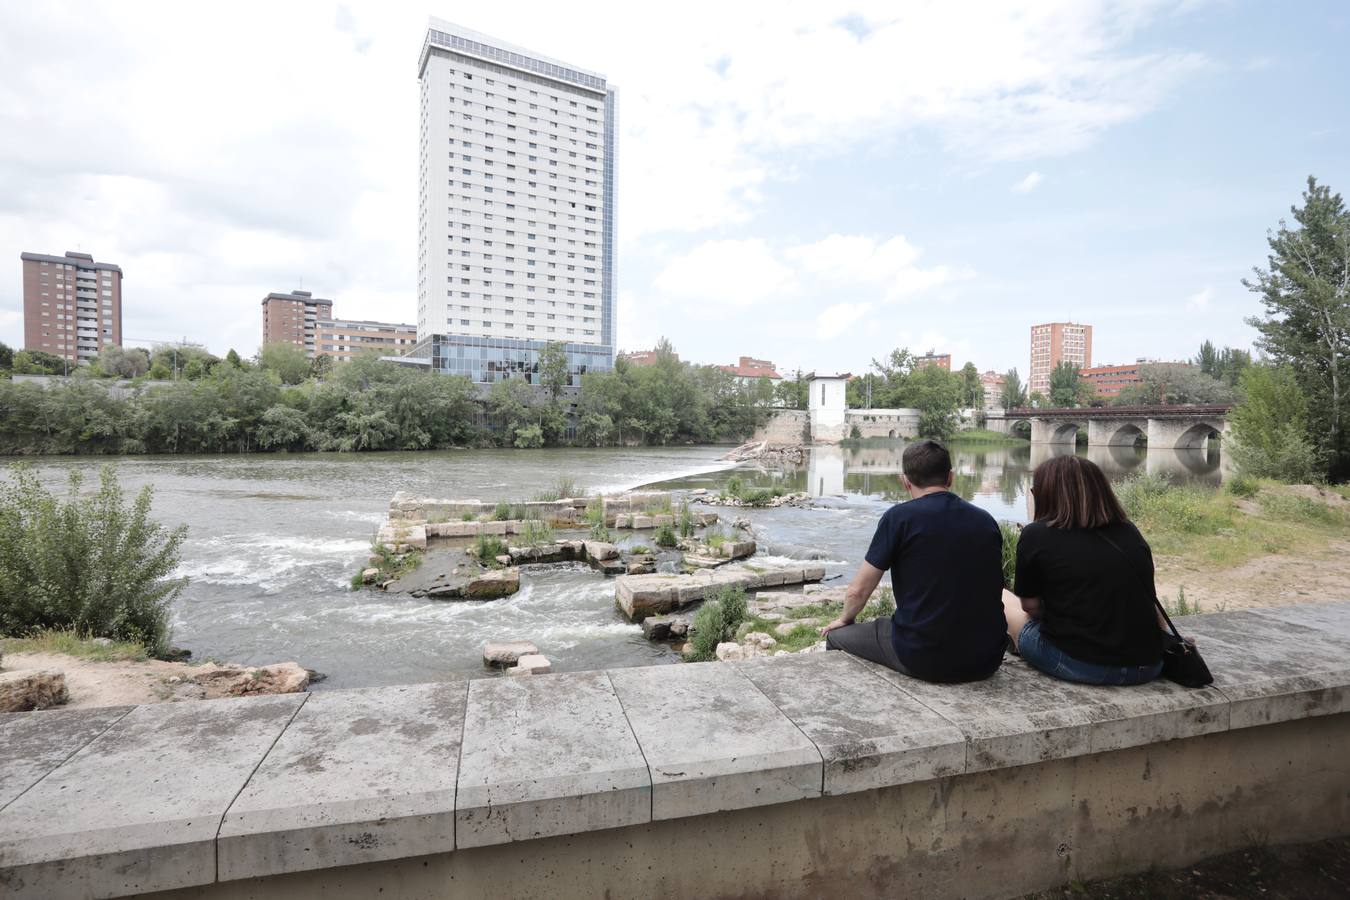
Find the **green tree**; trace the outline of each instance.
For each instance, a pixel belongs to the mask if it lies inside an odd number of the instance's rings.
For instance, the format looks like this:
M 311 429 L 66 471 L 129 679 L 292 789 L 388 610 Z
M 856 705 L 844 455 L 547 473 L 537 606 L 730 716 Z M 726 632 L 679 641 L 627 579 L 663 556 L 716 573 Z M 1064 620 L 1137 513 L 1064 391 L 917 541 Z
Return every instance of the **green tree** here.
M 565 387 L 570 384 L 569 364 L 563 343 L 557 342 L 548 342 L 539 352 L 539 382 L 553 401 L 558 401 Z
M 509 446 L 513 443 L 519 430 L 533 424 L 537 425 L 534 409 L 536 397 L 529 384 L 519 378 L 509 378 L 493 383 L 488 392 L 487 403 L 490 418 L 498 431 L 500 443 Z
M 1140 382 L 1124 387 L 1114 400 L 1116 405 L 1174 405 L 1231 403 L 1235 396 L 1234 390 L 1226 384 L 1203 372 L 1196 366 L 1163 363 L 1140 366 Z
M 314 356 L 310 363 L 309 375 L 315 379 L 322 380 L 328 377 L 332 370 L 334 365 L 333 358 L 329 355 L 325 353 L 319 353 Z
M 148 353 L 139 348 L 126 349 L 114 346 L 104 347 L 98 356 L 97 365 L 105 375 L 118 378 L 132 378 L 144 375 L 148 372 L 150 365 Z
M 774 389 L 774 399 L 777 404 L 787 409 L 803 410 L 808 407 L 807 399 L 808 385 L 801 370 L 796 369 L 791 379 L 783 379 Z
M 1022 408 L 1028 404 L 1027 390 L 1021 381 L 1018 371 L 1015 367 L 1006 372 L 1004 378 L 1004 383 L 1001 394 L 1001 401 L 1004 409 Z
M 1071 362 L 1061 361 L 1052 369 L 1050 377 L 1050 393 L 1049 402 L 1052 407 L 1077 407 L 1087 403 L 1092 394 L 1092 388 L 1081 379 L 1079 367 Z
M 0 371 L 6 371 L 12 368 L 13 362 L 14 350 L 3 342 L 0 342 Z
M 1232 433 L 1227 443 L 1239 471 L 1244 474 L 1301 483 L 1316 480 L 1322 473 L 1322 461 L 1308 434 L 1309 401 L 1291 369 L 1268 366 L 1251 366 L 1244 372 L 1240 382 L 1242 400 L 1229 414 Z
M 244 369 L 248 367 L 247 363 L 243 360 L 235 350 L 232 348 L 226 353 L 225 362 L 232 367 L 236 369 Z
M 278 342 L 269 344 L 262 348 L 259 354 L 259 364 L 262 369 L 274 372 L 283 384 L 299 384 L 310 375 L 310 362 L 303 349 L 289 342 Z
M 958 373 L 961 382 L 962 396 L 962 403 L 964 407 L 978 410 L 984 408 L 985 404 L 984 387 L 978 370 L 973 362 L 967 362 Z
M 40 350 L 25 349 L 14 353 L 11 365 L 13 374 L 51 375 L 67 375 L 78 367 L 69 363 L 65 358 Z
M 1288 367 L 1309 399 L 1309 434 L 1328 466 L 1327 474 L 1338 481 L 1350 475 L 1350 443 L 1345 436 L 1350 376 L 1350 219 L 1341 197 L 1309 176 L 1301 207 L 1291 207 L 1294 226 L 1281 219 L 1278 230 L 1268 236 L 1268 269 L 1254 268 L 1254 279 L 1242 281 L 1249 290 L 1260 295 L 1266 315 L 1247 320 L 1262 334 L 1258 344 L 1277 364 Z

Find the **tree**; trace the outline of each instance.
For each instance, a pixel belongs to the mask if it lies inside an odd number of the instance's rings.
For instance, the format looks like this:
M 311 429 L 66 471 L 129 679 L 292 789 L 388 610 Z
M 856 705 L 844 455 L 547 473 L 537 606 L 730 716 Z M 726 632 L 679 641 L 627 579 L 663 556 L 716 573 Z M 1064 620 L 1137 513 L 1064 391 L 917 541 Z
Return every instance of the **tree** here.
M 1308 434 L 1308 400 L 1291 369 L 1266 366 L 1253 366 L 1244 371 L 1240 384 L 1244 398 L 1228 415 L 1233 431 L 1227 443 L 1238 469 L 1243 474 L 1280 479 L 1289 482 L 1315 481 L 1320 473 L 1322 461 Z
M 780 381 L 774 388 L 774 399 L 777 404 L 787 409 L 805 410 L 808 405 L 807 400 L 808 384 L 805 380 L 802 371 L 798 368 L 794 373 L 793 378 Z
M 501 443 L 508 446 L 514 442 L 517 431 L 532 424 L 536 424 L 533 409 L 535 398 L 533 390 L 523 379 L 509 378 L 493 383 L 487 394 L 487 406 L 492 422 L 499 429 Z
M 1020 408 L 1025 407 L 1028 401 L 1026 389 L 1022 383 L 1017 369 L 1015 367 L 1005 372 L 1004 383 L 1001 394 L 1001 401 L 1004 409 Z
M 41 350 L 25 349 L 14 353 L 11 365 L 14 374 L 52 375 L 67 375 L 77 367 L 64 358 Z
M 6 344 L 0 341 L 0 370 L 9 370 L 13 364 L 14 351 Z
M 259 354 L 259 364 L 261 368 L 275 373 L 283 384 L 299 384 L 307 378 L 310 372 L 310 362 L 303 349 L 289 342 L 278 342 L 269 344 L 262 348 Z
M 1193 358 L 1192 364 L 1205 374 L 1232 386 L 1236 385 L 1244 369 L 1251 364 L 1251 356 L 1248 351 L 1227 347 L 1219 351 L 1211 341 L 1207 340 L 1202 344 L 1197 356 Z
M 120 378 L 132 378 L 144 375 L 148 372 L 150 365 L 148 353 L 140 348 L 126 349 L 114 346 L 104 347 L 100 353 L 97 362 L 99 368 L 108 376 Z
M 1277 231 L 1269 235 L 1268 269 L 1254 268 L 1254 279 L 1242 281 L 1249 290 L 1260 295 L 1266 315 L 1247 320 L 1262 334 L 1258 344 L 1276 364 L 1288 367 L 1309 399 L 1309 434 L 1327 461 L 1327 474 L 1338 480 L 1350 476 L 1350 444 L 1345 435 L 1350 377 L 1350 219 L 1341 197 L 1309 176 L 1302 207 L 1290 208 L 1296 223 L 1292 229 L 1282 218 Z
M 1067 361 L 1061 361 L 1052 369 L 1050 377 L 1050 393 L 1049 402 L 1052 407 L 1075 407 L 1085 404 L 1093 393 L 1091 387 L 1081 379 L 1079 367 L 1075 364 Z
M 984 408 L 984 387 L 980 378 L 980 374 L 973 362 L 967 362 L 958 373 L 962 388 L 962 403 L 964 407 L 978 410 Z
M 563 390 L 570 382 L 569 364 L 563 344 L 559 342 L 548 342 L 539 352 L 538 364 L 539 370 L 539 382 L 554 401 L 559 400 Z
M 321 353 L 315 355 L 310 362 L 310 377 L 320 380 L 324 379 L 331 373 L 334 364 L 331 356 L 325 353 Z
M 1116 405 L 1174 405 L 1231 403 L 1235 396 L 1233 389 L 1226 384 L 1204 373 L 1196 366 L 1163 363 L 1140 366 L 1140 382 L 1124 387 L 1114 400 Z
M 225 362 L 234 368 L 239 369 L 244 369 L 248 367 L 246 363 L 232 347 L 227 353 L 225 358 Z

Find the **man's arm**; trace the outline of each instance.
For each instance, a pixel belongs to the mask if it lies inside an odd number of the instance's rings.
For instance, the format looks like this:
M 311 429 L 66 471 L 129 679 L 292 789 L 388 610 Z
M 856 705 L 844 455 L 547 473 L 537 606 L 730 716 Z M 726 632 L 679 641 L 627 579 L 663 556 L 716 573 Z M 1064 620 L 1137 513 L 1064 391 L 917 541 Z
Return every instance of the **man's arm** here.
M 843 612 L 840 617 L 834 620 L 822 628 L 822 635 L 836 629 L 852 624 L 877 587 L 885 571 L 864 561 L 850 583 L 846 592 Z

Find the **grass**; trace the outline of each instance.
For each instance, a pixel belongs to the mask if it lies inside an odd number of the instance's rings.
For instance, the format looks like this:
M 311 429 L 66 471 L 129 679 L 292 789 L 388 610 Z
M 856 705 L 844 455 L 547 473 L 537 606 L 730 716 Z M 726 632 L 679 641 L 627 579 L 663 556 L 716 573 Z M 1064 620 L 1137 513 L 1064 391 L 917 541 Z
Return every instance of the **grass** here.
M 705 531 L 703 542 L 708 546 L 712 548 L 717 548 L 726 543 L 731 538 L 715 525 L 710 527 Z
M 1246 497 L 1193 485 L 1175 485 L 1157 476 L 1147 475 L 1129 479 L 1117 486 L 1117 493 L 1125 508 L 1151 546 L 1155 556 L 1177 558 L 1217 568 L 1230 568 L 1262 555 L 1303 550 L 1325 545 L 1329 540 L 1350 538 L 1350 513 L 1315 499 L 1292 493 L 1273 481 L 1259 481 L 1254 492 Z M 1252 516 L 1237 504 L 1254 499 L 1261 514 Z
M 505 542 L 499 537 L 495 535 L 480 534 L 476 538 L 470 550 L 480 563 L 490 568 L 498 568 L 501 564 L 497 561 L 496 557 L 507 554 L 509 549 Z
M 528 547 L 538 547 L 542 545 L 552 543 L 554 539 L 554 529 L 548 522 L 537 518 L 529 518 L 524 521 L 524 525 L 520 535 L 521 542 Z
M 732 476 L 728 481 L 721 495 L 723 499 L 730 497 L 737 499 L 743 504 L 751 506 L 758 506 L 765 505 L 775 498 L 783 495 L 787 491 L 780 485 L 764 488 L 747 487 L 739 476 Z
M 379 572 L 374 581 L 375 584 L 397 578 L 421 565 L 423 554 L 416 551 L 410 551 L 400 556 L 395 554 L 384 545 L 373 543 L 371 547 L 370 556 L 379 558 L 375 561 L 362 566 L 361 570 L 371 567 L 377 568 Z M 350 583 L 353 590 L 359 590 L 366 586 L 360 570 L 353 575 Z
M 843 610 L 843 604 L 839 602 L 828 602 L 795 608 L 787 612 L 785 621 L 770 620 L 748 615 L 738 627 L 738 632 L 745 633 L 760 631 L 768 633 L 778 642 L 774 649 L 799 652 L 816 644 L 823 639 L 820 630 L 823 624 L 839 616 Z M 856 621 L 864 622 L 883 617 L 889 617 L 895 613 L 894 597 L 890 587 L 883 587 L 858 615 Z M 777 626 L 795 621 L 800 622 L 785 635 L 778 635 Z
M 694 516 L 687 501 L 681 503 L 678 519 L 679 535 L 683 538 L 688 538 L 694 536 L 696 529 L 696 525 Z
M 474 521 L 477 517 L 474 513 L 470 511 L 465 511 L 461 516 L 461 520 L 466 522 L 470 521 Z
M 1178 597 L 1174 600 L 1168 599 L 1162 600 L 1164 608 L 1169 616 L 1174 618 L 1200 614 L 1202 611 L 1200 602 L 1189 602 L 1185 595 L 1184 585 L 1178 589 Z M 1223 611 L 1221 607 L 1215 611 Z
M 951 436 L 947 443 L 1026 443 L 1027 439 L 1013 435 L 982 428 L 971 429 L 958 431 Z
M 547 488 L 536 493 L 533 499 L 537 501 L 553 501 L 576 498 L 585 497 L 586 493 L 574 476 L 566 475 L 561 475 Z
M 637 544 L 629 548 L 631 553 L 640 555 L 644 555 L 653 553 L 653 549 L 645 545 Z
M 670 497 L 667 493 L 660 499 L 650 502 L 644 506 L 641 514 L 646 516 L 667 515 L 672 514 L 672 505 Z
M 1015 579 L 1016 549 L 1020 534 L 1020 530 L 1015 525 L 1005 522 L 999 522 L 1002 544 L 1002 568 L 1005 588 L 1011 590 Z
M 149 658 L 149 653 L 143 644 L 127 641 L 114 641 L 108 644 L 96 643 L 93 638 L 67 629 L 46 629 L 25 637 L 0 638 L 0 649 L 4 654 L 23 653 L 57 653 L 98 662 L 133 661 L 142 661 Z
M 717 598 L 706 602 L 699 609 L 695 616 L 689 641 L 691 648 L 687 658 L 691 661 L 709 661 L 715 659 L 716 644 L 732 639 L 743 622 L 747 620 L 748 604 L 745 592 L 741 587 L 721 589 Z
M 658 527 L 654 536 L 654 542 L 658 547 L 667 548 L 672 548 L 678 546 L 678 539 L 673 527 L 669 524 Z

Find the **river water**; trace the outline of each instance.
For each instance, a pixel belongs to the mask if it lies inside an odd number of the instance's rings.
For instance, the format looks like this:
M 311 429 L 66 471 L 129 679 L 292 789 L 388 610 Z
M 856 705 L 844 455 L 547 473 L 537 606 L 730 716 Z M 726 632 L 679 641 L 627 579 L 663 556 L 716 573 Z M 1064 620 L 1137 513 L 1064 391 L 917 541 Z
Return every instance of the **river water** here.
M 146 483 L 155 486 L 154 516 L 166 525 L 188 524 L 180 573 L 190 580 L 174 609 L 174 642 L 201 656 L 256 665 L 290 659 L 329 675 L 320 689 L 442 680 L 482 674 L 481 645 L 485 640 L 524 638 L 534 641 L 560 671 L 674 662 L 669 647 L 651 644 L 615 611 L 613 581 L 578 566 L 525 568 L 517 595 L 492 602 L 451 602 L 414 599 L 349 588 L 395 491 L 489 501 L 526 499 L 567 474 L 593 493 L 647 485 L 719 488 L 733 473 L 752 484 L 780 483 L 822 498 L 815 509 L 723 510 L 752 520 L 760 546 L 759 557 L 823 561 L 830 579 L 845 578 L 862 558 L 878 516 L 904 493 L 899 479 L 901 442 L 852 449 L 817 447 L 801 470 L 784 474 L 743 466 L 733 471 L 717 460 L 725 447 L 615 449 L 491 450 L 431 452 L 40 459 L 35 464 L 44 482 L 59 488 L 72 468 L 81 470 L 89 487 L 102 464 L 112 464 L 129 496 Z M 1026 489 L 1033 466 L 1053 451 L 1043 446 L 953 446 L 957 492 L 1001 519 L 1026 521 Z M 1115 479 L 1143 470 L 1216 485 L 1221 477 L 1217 454 L 1094 447 L 1089 454 Z

